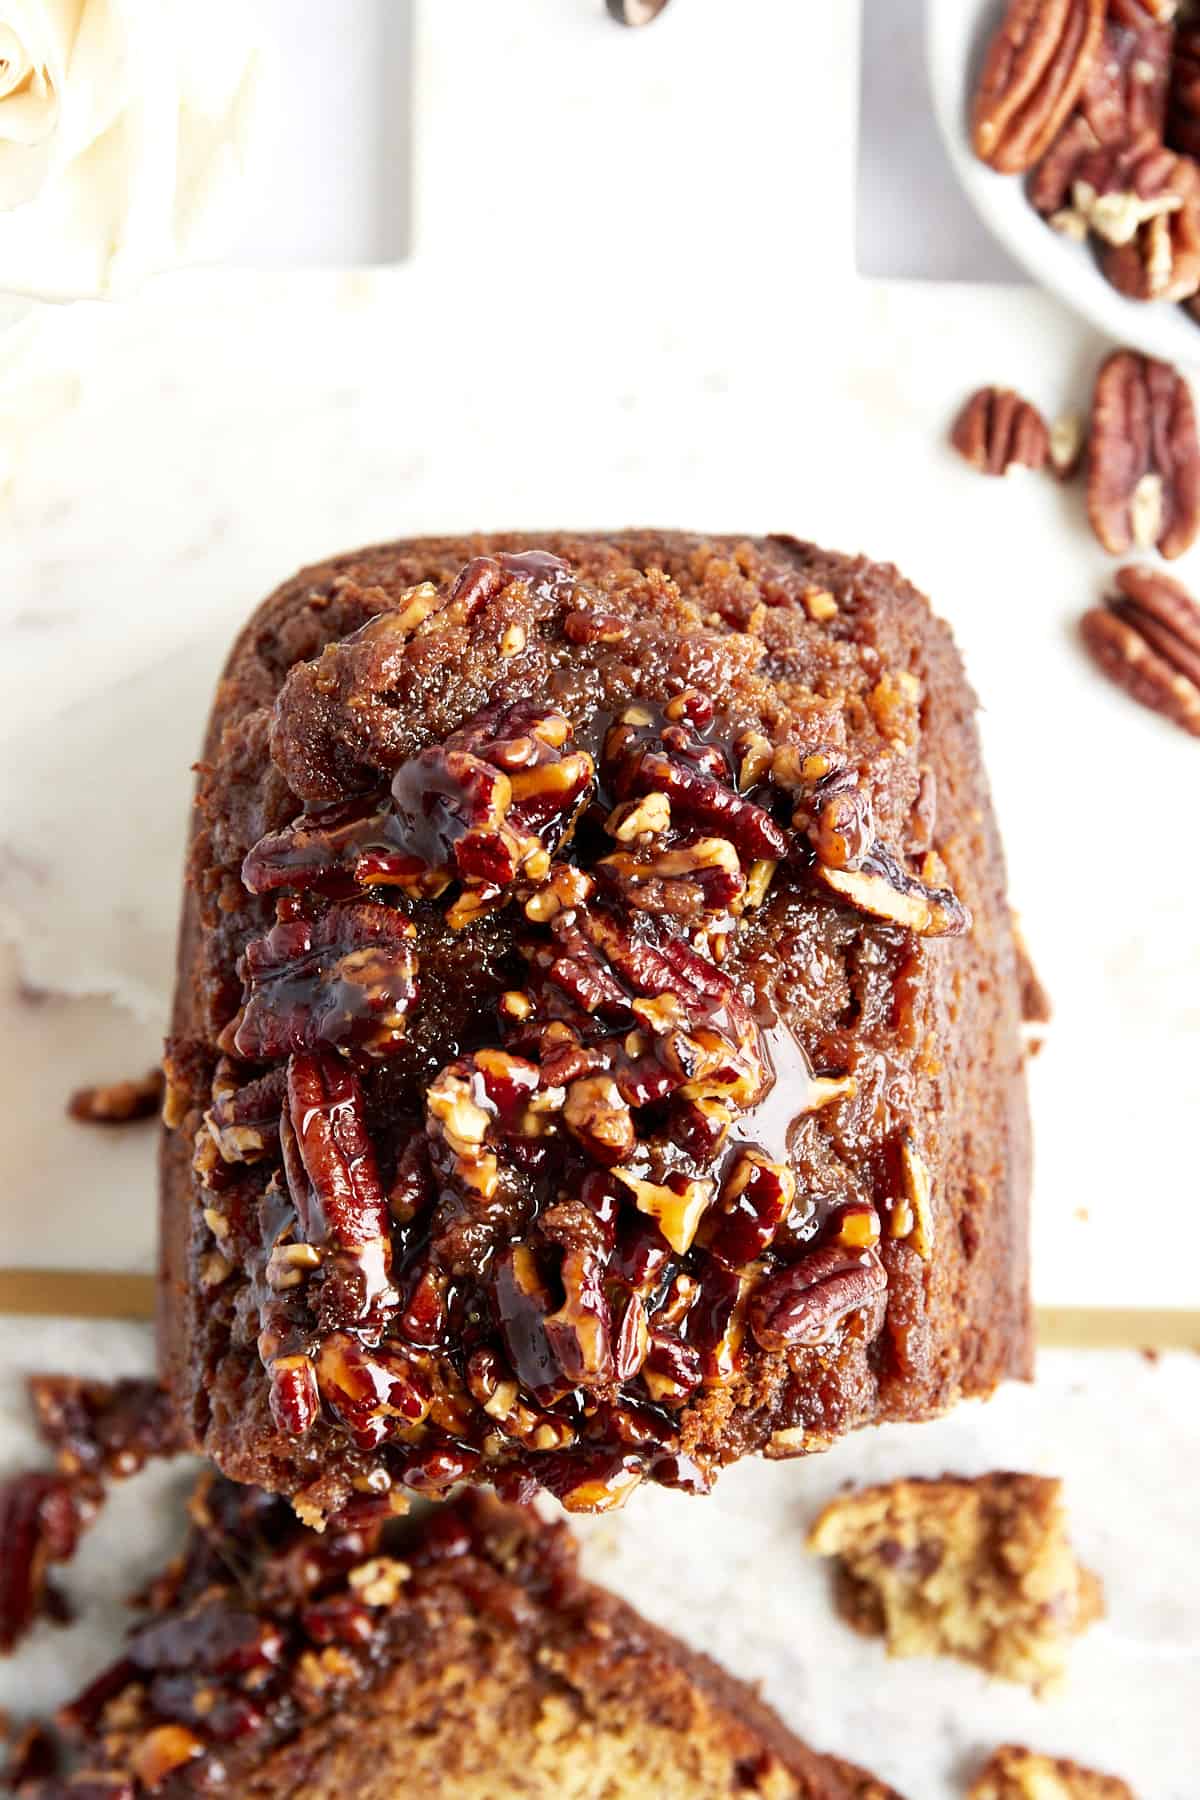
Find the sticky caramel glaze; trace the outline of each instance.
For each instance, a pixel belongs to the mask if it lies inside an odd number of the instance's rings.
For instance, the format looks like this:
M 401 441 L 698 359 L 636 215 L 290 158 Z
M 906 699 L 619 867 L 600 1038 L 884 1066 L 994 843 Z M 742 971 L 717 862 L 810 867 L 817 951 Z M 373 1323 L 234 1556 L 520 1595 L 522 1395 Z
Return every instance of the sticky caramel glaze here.
M 690 681 L 709 670 L 715 700 L 732 726 L 768 723 L 774 741 L 835 742 L 869 799 L 880 842 L 918 868 L 906 836 L 919 793 L 923 817 L 936 786 L 935 848 L 975 923 L 969 937 L 932 940 L 854 909 L 808 877 L 803 854 L 781 866 L 761 906 L 746 913 L 722 967 L 752 1006 L 775 1077 L 770 1090 L 736 1123 L 736 1139 L 788 1160 L 798 1183 L 790 1256 L 811 1242 L 837 1208 L 874 1214 L 881 1222 L 887 1310 L 862 1306 L 829 1341 L 768 1350 L 750 1336 L 731 1380 L 700 1392 L 673 1414 L 679 1454 L 705 1477 L 752 1449 L 798 1454 L 876 1418 L 922 1418 L 1030 1368 L 1025 1242 L 1027 1138 L 1019 1044 L 1016 968 L 999 849 L 979 761 L 971 697 L 947 631 L 894 571 L 780 538 L 747 542 L 636 532 L 613 536 L 430 540 L 363 551 L 304 572 L 265 603 L 236 646 L 218 695 L 206 751 L 182 940 L 174 1057 L 179 1107 L 192 1115 L 164 1144 L 162 1336 L 165 1366 L 197 1441 L 235 1477 L 296 1494 L 314 1514 L 338 1505 L 354 1487 L 389 1481 L 388 1456 L 357 1450 L 325 1416 L 298 1442 L 278 1432 L 269 1413 L 248 1286 L 238 1275 L 205 1289 L 197 1271 L 212 1244 L 192 1190 L 190 1134 L 208 1102 L 216 1036 L 239 1011 L 238 958 L 274 915 L 242 888 L 238 872 L 251 847 L 295 818 L 300 804 L 269 755 L 273 703 L 287 672 L 382 613 L 421 581 L 448 583 L 471 556 L 540 547 L 561 557 L 619 613 L 661 619 L 662 631 L 626 691 L 670 690 L 672 656 Z M 420 993 L 402 1044 L 364 1078 L 369 1130 L 384 1143 L 420 1125 L 424 1091 L 439 1069 L 494 1037 L 499 999 L 514 983 L 510 907 L 456 935 L 445 928 L 443 899 L 412 903 Z M 551 695 L 589 748 L 619 699 L 612 663 L 600 692 L 593 663 L 558 644 L 504 666 L 466 639 L 445 649 L 423 645 L 415 677 L 386 718 L 394 764 L 445 738 L 495 698 Z M 912 1214 L 901 1190 L 915 1152 L 932 1182 L 931 1248 L 892 1224 Z M 328 781 L 320 756 L 276 743 L 290 778 L 309 791 Z M 808 1112 L 815 1081 L 847 1081 L 835 1101 Z
M 120 1657 L 59 1715 L 71 1739 L 70 1771 L 20 1785 L 26 1800 L 134 1800 L 150 1792 L 169 1800 L 219 1792 L 250 1800 L 360 1796 L 365 1800 L 488 1800 L 516 1793 L 548 1800 L 726 1800 L 900 1800 L 867 1772 L 808 1748 L 744 1684 L 644 1620 L 621 1600 L 580 1578 L 569 1532 L 483 1494 L 468 1495 L 397 1526 L 361 1517 L 318 1535 L 301 1527 L 283 1501 L 205 1475 L 189 1502 L 192 1525 L 185 1552 L 148 1587 L 148 1611 L 125 1640 Z

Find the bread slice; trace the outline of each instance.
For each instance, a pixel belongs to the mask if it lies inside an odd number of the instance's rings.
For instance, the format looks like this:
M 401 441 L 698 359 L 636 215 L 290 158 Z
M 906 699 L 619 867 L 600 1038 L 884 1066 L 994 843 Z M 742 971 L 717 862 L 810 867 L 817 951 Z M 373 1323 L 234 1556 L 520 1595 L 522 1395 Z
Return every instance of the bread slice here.
M 193 1525 L 186 1553 L 152 1588 L 150 1617 L 129 1638 L 123 1655 L 63 1715 L 93 1785 L 77 1790 L 55 1778 L 21 1791 L 41 1800 L 82 1793 L 105 1800 L 228 1792 L 247 1800 L 400 1800 L 711 1800 L 899 1800 L 893 1790 L 856 1767 L 809 1750 L 749 1689 L 641 1618 L 614 1595 L 581 1579 L 567 1528 L 476 1492 L 403 1524 L 343 1521 L 319 1536 L 301 1525 L 286 1502 L 206 1475 L 192 1502 Z

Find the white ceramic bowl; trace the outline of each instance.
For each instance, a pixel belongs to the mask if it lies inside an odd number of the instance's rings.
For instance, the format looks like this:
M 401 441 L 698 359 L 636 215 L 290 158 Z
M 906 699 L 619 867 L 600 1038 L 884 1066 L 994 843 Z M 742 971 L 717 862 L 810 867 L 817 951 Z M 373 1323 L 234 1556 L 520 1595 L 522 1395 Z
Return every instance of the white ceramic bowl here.
M 968 123 L 970 103 L 982 57 L 1003 9 L 1003 0 L 926 0 L 926 53 L 936 117 L 951 160 L 962 185 L 986 225 L 1037 282 L 1113 339 L 1171 362 L 1200 365 L 1200 324 L 1178 305 L 1129 301 L 1107 282 L 1096 265 L 1090 245 L 1074 243 L 1048 227 L 1028 201 L 1023 177 L 997 174 L 978 159 L 971 148 Z

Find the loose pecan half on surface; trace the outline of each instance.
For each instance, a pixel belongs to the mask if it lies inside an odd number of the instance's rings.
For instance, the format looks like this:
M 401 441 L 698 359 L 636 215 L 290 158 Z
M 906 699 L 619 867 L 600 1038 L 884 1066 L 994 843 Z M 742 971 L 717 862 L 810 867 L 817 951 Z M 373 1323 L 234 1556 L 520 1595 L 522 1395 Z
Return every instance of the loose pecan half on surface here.
M 1096 537 L 1110 553 L 1121 556 L 1134 547 L 1157 547 L 1166 559 L 1178 557 L 1192 544 L 1200 527 L 1200 451 L 1191 394 L 1185 379 L 1171 366 L 1127 349 L 1112 354 L 1100 368 L 1095 386 L 1088 460 L 1088 514 Z
M 1012 390 L 990 386 L 979 389 L 970 396 L 955 421 L 950 434 L 951 445 L 979 472 L 995 476 L 1005 475 L 1013 467 L 1019 465 L 1036 470 L 1044 466 L 1049 454 L 1049 433 L 1045 420 L 1036 407 Z
M 1102 671 L 1140 703 L 1167 718 L 1194 736 L 1200 736 L 1200 606 L 1180 583 L 1155 569 L 1132 565 L 1116 573 L 1117 594 L 1084 615 L 1080 628 L 1086 647 Z
M 1105 0 L 1010 0 L 1003 20 L 988 49 L 972 109 L 972 137 L 977 154 L 999 172 L 1018 173 L 1032 168 L 1050 147 L 1073 109 L 1098 51 L 1105 18 Z

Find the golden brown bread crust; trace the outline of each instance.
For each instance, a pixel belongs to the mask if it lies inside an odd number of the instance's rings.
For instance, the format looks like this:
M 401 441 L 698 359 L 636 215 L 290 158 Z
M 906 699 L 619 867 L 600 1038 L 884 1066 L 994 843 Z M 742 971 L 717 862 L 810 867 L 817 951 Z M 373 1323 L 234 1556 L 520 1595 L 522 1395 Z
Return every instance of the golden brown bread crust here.
M 716 678 L 741 701 L 747 693 L 778 733 L 808 730 L 815 712 L 834 724 L 870 791 L 882 841 L 930 843 L 925 794 L 938 794 L 932 843 L 975 921 L 969 937 L 948 941 L 915 937 L 826 896 L 779 890 L 744 928 L 734 960 L 748 974 L 774 960 L 772 1004 L 787 1011 L 810 1058 L 826 1067 L 857 1058 L 858 1095 L 798 1163 L 802 1185 L 819 1161 L 881 1207 L 892 1203 L 897 1176 L 885 1153 L 898 1132 L 911 1134 L 933 1179 L 933 1251 L 926 1259 L 903 1237 L 883 1238 L 888 1304 L 881 1332 L 783 1352 L 755 1349 L 735 1381 L 701 1393 L 681 1414 L 681 1449 L 704 1472 L 751 1450 L 797 1455 L 875 1419 L 921 1419 L 1032 1368 L 1026 1241 L 1029 1146 L 1019 1034 L 1018 974 L 999 845 L 980 762 L 971 695 L 947 629 L 894 570 L 782 538 L 744 540 L 632 531 L 601 538 L 560 534 L 421 540 L 356 552 L 303 571 L 266 600 L 236 643 L 217 695 L 203 759 L 174 1021 L 175 1077 L 190 1118 L 163 1143 L 161 1335 L 163 1366 L 197 1443 L 234 1477 L 305 1495 L 315 1512 L 337 1505 L 365 1464 L 348 1453 L 324 1419 L 298 1444 L 274 1428 L 239 1277 L 205 1288 L 199 1271 L 214 1247 L 190 1173 L 191 1135 L 207 1102 L 215 1036 L 238 1009 L 237 953 L 268 916 L 239 887 L 240 860 L 259 836 L 293 818 L 299 805 L 268 756 L 272 708 L 288 670 L 396 604 L 401 593 L 424 580 L 447 583 L 468 557 L 537 547 L 554 553 L 620 603 L 661 609 L 685 639 L 693 621 L 732 646 Z M 405 697 L 412 749 L 438 739 L 491 698 L 497 668 L 465 645 L 425 660 L 420 698 Z M 415 1024 L 413 1053 L 438 1066 L 422 1031 L 450 1033 L 462 1000 L 448 976 Z M 757 675 L 737 673 L 747 645 L 764 658 Z M 547 679 L 546 665 L 531 664 L 530 684 Z M 832 595 L 833 615 L 807 598 Z
M 205 1476 L 192 1500 L 193 1527 L 184 1555 L 153 1584 L 150 1616 L 129 1636 L 121 1660 L 92 1683 L 65 1713 L 77 1763 L 93 1772 L 97 1792 L 176 1800 L 218 1788 L 250 1800 L 334 1800 L 346 1794 L 373 1800 L 495 1800 L 507 1794 L 571 1800 L 900 1800 L 893 1790 L 855 1766 L 811 1751 L 744 1685 L 646 1621 L 617 1597 L 578 1577 L 575 1547 L 565 1528 L 476 1492 L 399 1528 L 363 1522 L 318 1536 L 300 1525 L 282 1501 Z M 72 1789 L 55 1779 L 30 1789 L 30 1800 L 58 1800 Z

